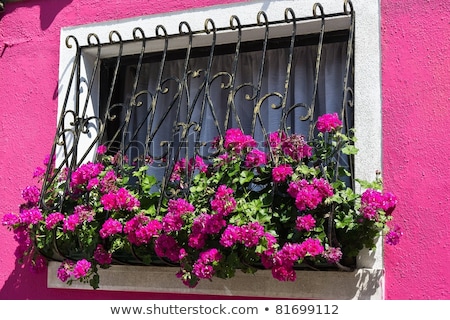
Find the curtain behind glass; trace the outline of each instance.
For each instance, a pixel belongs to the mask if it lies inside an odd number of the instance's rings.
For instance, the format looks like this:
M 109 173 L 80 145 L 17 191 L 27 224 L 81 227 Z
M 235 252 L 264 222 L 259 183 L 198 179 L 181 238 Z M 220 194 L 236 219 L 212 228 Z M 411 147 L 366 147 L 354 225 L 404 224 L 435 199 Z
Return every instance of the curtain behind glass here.
M 261 61 L 261 52 L 240 53 L 235 78 L 231 76 L 234 64 L 234 54 L 215 56 L 208 74 L 208 57 L 190 59 L 188 73 L 184 77 L 184 60 L 166 61 L 160 78 L 160 62 L 143 64 L 138 76 L 134 65 L 127 67 L 125 92 L 129 92 L 126 102 L 135 100 L 136 104 L 128 109 L 131 119 L 130 124 L 126 131 L 124 144 L 130 144 L 127 152 L 130 159 L 140 156 L 150 156 L 162 167 L 168 162 L 184 157 L 190 157 L 196 153 L 205 158 L 212 154 L 211 143 L 215 137 L 224 135 L 227 128 L 239 127 L 247 134 L 252 134 L 263 149 L 265 141 L 264 133 L 272 132 L 284 127 L 292 133 L 299 133 L 308 137 L 310 125 L 321 113 L 341 113 L 342 105 L 347 42 L 323 44 L 316 98 L 312 117 L 303 121 L 299 120 L 307 115 L 313 100 L 317 54 L 317 46 L 308 46 L 296 47 L 293 57 L 291 75 L 286 94 L 285 84 L 289 54 L 289 49 L 275 49 L 267 51 L 261 82 L 260 91 L 257 90 L 260 79 Z M 139 77 L 137 90 L 133 96 L 132 89 L 135 76 Z M 283 113 L 297 105 L 283 122 Z M 263 101 L 258 110 L 254 113 L 259 101 Z M 122 116 L 124 118 L 127 110 L 123 109 Z M 279 108 L 284 98 L 286 104 Z M 267 100 L 262 98 L 268 94 Z

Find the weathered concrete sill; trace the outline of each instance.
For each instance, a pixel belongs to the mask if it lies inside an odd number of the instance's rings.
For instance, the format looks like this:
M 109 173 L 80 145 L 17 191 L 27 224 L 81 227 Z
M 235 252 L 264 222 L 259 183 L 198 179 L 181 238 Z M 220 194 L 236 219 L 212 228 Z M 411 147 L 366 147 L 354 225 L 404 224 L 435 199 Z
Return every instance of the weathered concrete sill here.
M 214 295 L 284 299 L 282 298 L 299 299 L 352 300 L 383 299 L 384 279 L 384 273 L 382 269 L 374 269 L 362 268 L 352 272 L 326 271 L 297 271 L 297 280 L 293 282 L 281 282 L 273 278 L 269 270 L 260 270 L 252 275 L 241 273 L 237 273 L 235 277 L 230 279 L 221 279 L 215 278 L 211 281 L 202 280 L 196 288 L 191 289 L 183 285 L 175 275 L 178 269 L 171 267 L 129 266 L 116 265 L 100 272 L 100 290 L 134 292 L 145 292 Z M 48 270 L 48 288 L 80 289 L 93 289 L 87 284 L 75 282 L 70 286 L 60 281 L 56 276 L 60 262 L 50 262 Z

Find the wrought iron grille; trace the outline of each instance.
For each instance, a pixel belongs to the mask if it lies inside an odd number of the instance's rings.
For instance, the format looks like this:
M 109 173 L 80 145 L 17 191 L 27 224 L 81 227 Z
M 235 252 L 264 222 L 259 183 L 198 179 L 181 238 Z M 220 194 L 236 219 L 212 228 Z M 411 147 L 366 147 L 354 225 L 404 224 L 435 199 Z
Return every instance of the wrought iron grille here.
M 261 115 L 263 109 L 277 112 L 280 120 L 278 129 L 285 131 L 292 130 L 292 121 L 304 122 L 303 133 L 307 138 L 312 136 L 316 119 L 323 47 L 330 43 L 343 41 L 346 54 L 344 76 L 341 83 L 340 117 L 344 120 L 344 130 L 351 128 L 353 123 L 353 91 L 354 13 L 351 1 L 345 0 L 342 13 L 325 14 L 322 4 L 315 4 L 310 17 L 296 17 L 293 9 L 287 8 L 284 14 L 285 20 L 269 21 L 265 11 L 257 12 L 255 24 L 241 25 L 238 16 L 230 16 L 230 26 L 217 27 L 213 19 L 205 19 L 204 30 L 192 30 L 188 22 L 179 22 L 179 34 L 168 34 L 165 27 L 161 25 L 156 26 L 154 36 L 147 36 L 143 28 L 137 26 L 133 31 L 132 40 L 122 40 L 122 34 L 112 29 L 108 42 L 101 42 L 97 34 L 89 34 L 86 46 L 80 46 L 77 37 L 67 36 L 66 45 L 75 51 L 68 87 L 60 114 L 50 158 L 56 158 L 56 167 L 48 166 L 42 189 L 43 196 L 62 170 L 66 170 L 67 182 L 71 179 L 72 172 L 86 161 L 93 161 L 96 147 L 101 144 L 106 145 L 110 153 L 119 153 L 121 161 L 117 163 L 117 171 L 128 161 L 132 163 L 141 163 L 149 157 L 153 159 L 153 166 L 162 170 L 160 186 L 163 195 L 175 163 L 178 159 L 196 154 L 208 159 L 211 155 L 208 146 L 214 137 L 206 135 L 205 126 L 214 127 L 215 136 L 223 138 L 225 130 L 233 126 L 238 127 L 255 137 L 264 140 L 268 131 Z M 288 101 L 288 91 L 295 89 L 291 78 L 296 47 L 312 45 L 316 53 L 310 101 Z M 284 76 L 280 90 L 266 92 L 263 85 L 266 66 L 272 62 L 267 60 L 267 53 L 274 48 L 282 48 L 287 54 Z M 239 82 L 236 72 L 237 65 L 246 52 L 257 52 L 260 58 L 256 82 Z M 156 65 L 153 72 L 156 80 L 153 89 L 141 88 L 142 70 L 149 63 Z M 81 76 L 82 58 L 87 52 L 94 53 L 94 62 L 88 79 Z M 327 23 L 336 18 L 347 19 L 346 28 L 329 32 L 325 31 Z M 178 75 L 165 75 L 164 70 L 171 61 L 178 61 L 183 71 Z M 218 57 L 228 53 L 232 58 L 227 70 L 220 70 L 215 67 Z M 100 105 L 92 116 L 88 109 L 96 90 L 100 90 Z M 225 97 L 225 103 L 215 104 L 212 92 L 218 86 Z M 308 22 L 318 27 L 314 31 L 305 35 L 299 30 L 299 26 Z M 349 157 L 341 160 L 352 174 L 348 182 L 353 182 L 353 160 Z M 191 70 L 191 61 L 202 56 L 205 66 Z M 245 100 L 251 107 L 242 108 L 236 103 L 238 95 L 243 95 Z M 128 45 L 140 48 L 134 56 L 124 52 Z M 284 29 L 284 34 L 273 37 L 271 31 L 276 28 Z M 258 38 L 244 40 L 245 34 L 257 34 Z M 176 41 L 184 43 L 181 48 L 170 49 Z M 204 45 L 195 45 L 195 39 L 204 38 Z M 169 102 L 162 108 L 160 102 L 163 96 Z M 62 205 L 61 201 L 52 204 L 57 211 Z M 224 35 L 233 37 L 231 42 L 223 40 Z M 196 89 L 192 91 L 192 79 L 196 79 Z M 294 110 L 302 110 L 301 115 L 294 116 Z M 148 49 L 162 45 L 161 49 L 154 51 Z M 127 79 L 126 72 L 131 70 L 131 76 Z M 42 206 L 50 205 L 41 201 Z M 170 88 L 169 83 L 176 84 Z

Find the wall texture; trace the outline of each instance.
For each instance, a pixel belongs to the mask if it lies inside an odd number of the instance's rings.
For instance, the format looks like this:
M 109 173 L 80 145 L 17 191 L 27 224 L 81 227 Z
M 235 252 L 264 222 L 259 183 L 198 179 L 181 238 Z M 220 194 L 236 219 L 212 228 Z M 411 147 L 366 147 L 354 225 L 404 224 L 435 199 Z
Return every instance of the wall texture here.
M 405 233 L 400 246 L 386 248 L 386 299 L 450 299 L 450 292 L 449 217 L 450 145 L 447 128 L 450 121 L 450 23 L 450 4 L 447 0 L 427 1 L 403 0 L 401 4 L 391 1 L 381 0 L 382 33 L 383 121 L 383 171 L 386 187 L 398 195 L 400 201 L 395 214 Z M 138 0 L 29 0 L 16 3 L 7 3 L 6 10 L 0 18 L 0 156 L 0 217 L 5 213 L 16 210 L 21 201 L 21 189 L 33 182 L 31 176 L 34 169 L 41 164 L 50 147 L 55 129 L 58 86 L 59 32 L 62 27 L 83 24 L 234 2 L 239 0 L 174 0 L 158 1 Z M 159 294 L 81 291 L 46 289 L 46 274 L 34 275 L 16 265 L 14 255 L 16 245 L 12 233 L 0 227 L 0 299 L 197 299 L 197 296 L 178 296 Z
M 386 299 L 450 299 L 450 243 L 449 213 L 450 201 L 449 191 L 450 175 L 450 144 L 448 126 L 450 119 L 450 1 L 420 1 L 410 0 L 394 1 L 382 0 L 381 4 L 382 34 L 382 85 L 383 107 L 383 158 L 385 186 L 396 193 L 400 200 L 395 216 L 404 227 L 404 236 L 400 246 L 386 248 L 385 255 L 386 277 Z

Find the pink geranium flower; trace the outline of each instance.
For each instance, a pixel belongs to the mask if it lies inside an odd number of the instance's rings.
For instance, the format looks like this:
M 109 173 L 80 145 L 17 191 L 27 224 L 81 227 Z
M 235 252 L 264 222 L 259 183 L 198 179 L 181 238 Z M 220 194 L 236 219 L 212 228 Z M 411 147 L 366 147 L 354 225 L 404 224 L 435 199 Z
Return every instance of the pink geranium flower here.
M 331 132 L 342 126 L 342 122 L 339 118 L 338 114 L 336 113 L 332 113 L 334 114 L 325 114 L 321 116 L 319 116 L 316 125 L 317 130 L 322 133 L 327 132 Z

